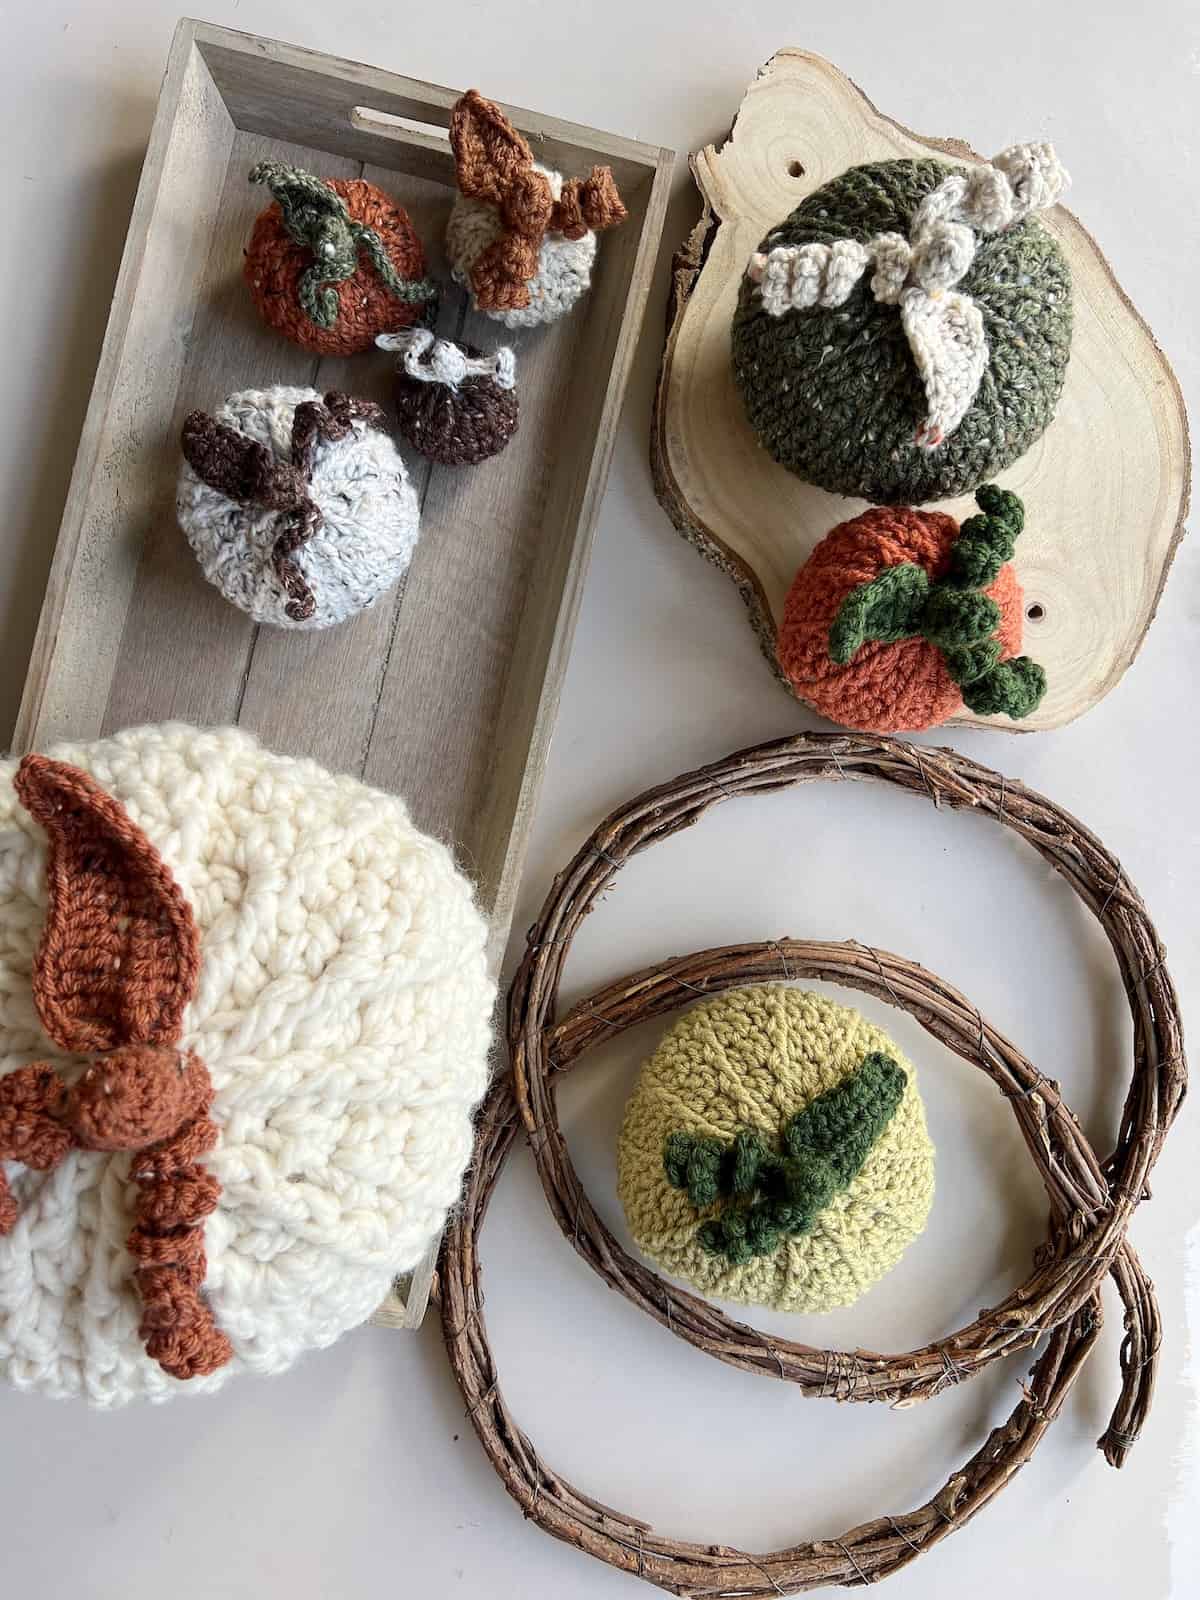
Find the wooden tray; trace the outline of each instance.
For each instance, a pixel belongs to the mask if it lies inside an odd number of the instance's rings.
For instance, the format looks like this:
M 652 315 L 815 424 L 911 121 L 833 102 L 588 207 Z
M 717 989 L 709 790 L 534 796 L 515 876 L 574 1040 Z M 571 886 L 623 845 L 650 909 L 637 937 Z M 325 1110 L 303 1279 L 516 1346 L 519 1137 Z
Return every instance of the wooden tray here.
M 704 206 L 699 223 L 675 258 L 668 334 L 656 400 L 651 456 L 658 496 L 679 531 L 735 581 L 772 668 L 778 619 L 794 573 L 826 531 L 865 506 L 809 486 L 773 461 L 752 435 L 734 384 L 729 353 L 730 324 L 745 263 L 764 235 L 809 193 L 850 166 L 870 161 L 935 154 L 955 162 L 981 159 L 965 143 L 919 136 L 883 114 L 831 63 L 800 49 L 777 52 L 747 91 L 727 143 L 694 154 L 690 166 Z M 1098 246 L 1069 210 L 1059 205 L 1043 218 L 1071 263 L 1075 316 L 1071 358 L 1057 414 L 1042 439 L 999 478 L 1025 500 L 1028 519 L 1015 558 L 1026 601 L 1025 650 L 1047 668 L 1049 690 L 1035 713 L 1019 722 L 962 715 L 952 721 L 1018 731 L 1059 727 L 1097 703 L 1118 681 L 1137 653 L 1155 611 L 1186 516 L 1191 473 L 1187 421 L 1178 382 L 1147 326 L 1121 289 Z M 942 507 L 960 518 L 976 509 L 969 496 Z M 1059 153 L 1071 167 L 1069 133 L 1063 132 Z
M 393 359 L 379 352 L 346 360 L 316 359 L 259 322 L 241 278 L 242 250 L 265 195 L 246 181 L 254 162 L 275 156 L 332 177 L 366 177 L 397 197 L 410 212 L 438 277 L 449 283 L 440 243 L 453 192 L 453 164 L 445 132 L 456 92 L 256 37 L 185 19 L 171 49 L 13 740 L 18 751 L 161 719 L 248 726 L 276 750 L 308 756 L 404 796 L 418 825 L 453 843 L 490 913 L 493 962 L 503 953 L 564 674 L 616 425 L 656 257 L 674 160 L 673 153 L 508 106 L 504 109 L 546 163 L 576 173 L 611 165 L 630 216 L 602 239 L 591 293 L 572 316 L 547 329 L 516 332 L 466 310 L 465 296 L 451 286 L 443 299 L 442 330 L 489 348 L 506 341 L 517 348 L 521 428 L 503 455 L 477 469 L 445 470 L 408 456 L 423 503 L 421 540 L 404 588 L 349 624 L 307 635 L 256 627 L 206 583 L 173 517 L 181 421 L 193 407 L 214 408 L 231 390 L 275 382 L 339 388 L 388 402 Z M 428 1296 L 433 1255 L 380 1315 L 396 1326 L 417 1326 Z

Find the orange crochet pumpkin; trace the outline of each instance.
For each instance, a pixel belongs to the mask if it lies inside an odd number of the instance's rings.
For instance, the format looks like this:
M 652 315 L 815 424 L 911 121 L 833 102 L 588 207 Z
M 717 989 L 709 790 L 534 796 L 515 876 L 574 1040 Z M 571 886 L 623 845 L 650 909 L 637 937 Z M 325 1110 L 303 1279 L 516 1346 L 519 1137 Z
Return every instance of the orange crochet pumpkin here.
M 321 355 L 348 355 L 372 349 L 377 334 L 398 331 L 429 318 L 436 309 L 436 286 L 427 278 L 424 251 L 405 210 L 366 180 L 320 179 L 302 170 L 264 161 L 251 171 L 250 181 L 267 183 L 276 201 L 257 217 L 244 258 L 244 276 L 260 315 L 271 326 L 306 349 Z
M 1018 497 L 989 485 L 977 493 L 982 513 L 959 525 L 945 513 L 888 507 L 874 508 L 832 529 L 798 572 L 787 597 L 776 647 L 778 662 L 796 693 L 829 720 L 846 727 L 873 732 L 917 731 L 939 725 L 966 706 L 980 715 L 1025 716 L 1036 706 L 1046 686 L 1043 670 L 1019 655 L 1023 622 L 1023 592 L 1008 559 L 1024 518 Z

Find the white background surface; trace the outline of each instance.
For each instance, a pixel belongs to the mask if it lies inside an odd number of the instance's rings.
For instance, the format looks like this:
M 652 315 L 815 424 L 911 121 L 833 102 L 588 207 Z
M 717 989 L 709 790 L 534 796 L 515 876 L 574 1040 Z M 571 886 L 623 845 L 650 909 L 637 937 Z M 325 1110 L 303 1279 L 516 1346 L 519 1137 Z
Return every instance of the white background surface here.
M 375 0 L 209 0 L 212 19 L 687 150 L 722 136 L 756 67 L 784 43 L 825 53 L 909 127 L 994 150 L 1017 138 L 1052 135 L 1076 180 L 1071 200 L 1166 349 L 1193 404 L 1200 376 L 1196 308 L 1200 19 L 1190 3 L 848 4 L 494 0 L 412 7 Z M 364 1329 L 281 1380 L 240 1382 L 214 1401 L 104 1416 L 6 1392 L 0 1396 L 0 1543 L 4 1594 L 135 1600 L 382 1595 L 609 1598 L 639 1593 L 631 1580 L 551 1540 L 523 1521 L 482 1456 L 447 1370 L 435 1315 L 418 1335 Z M 483 1238 L 489 1324 L 508 1400 L 545 1460 L 593 1494 L 679 1535 L 767 1549 L 919 1503 L 1014 1405 L 1024 1361 L 906 1413 L 814 1401 L 702 1358 L 609 1293 L 557 1235 L 523 1149 L 509 1165 Z M 568 972 L 573 993 L 678 950 L 779 934 L 858 938 L 915 956 L 961 987 L 1064 1088 L 1102 1152 L 1111 1142 L 1128 1067 L 1129 1023 L 1110 957 L 1065 889 L 1025 851 L 976 819 L 937 817 L 919 801 L 854 786 L 731 804 L 629 868 L 587 927 Z M 11 726 L 173 23 L 175 0 L 43 0 L 3 6 L 4 252 L 0 454 L 0 728 Z M 676 537 L 652 497 L 645 448 L 670 252 L 695 215 L 683 170 L 612 474 L 516 927 L 527 927 L 556 869 L 603 813 L 650 782 L 809 721 L 769 677 L 731 586 Z M 1194 1117 L 1185 1108 L 1133 1233 L 1161 1295 L 1166 1333 L 1158 1400 L 1142 1440 L 1119 1475 L 1093 1449 L 1115 1395 L 1120 1315 L 1112 1295 L 1103 1343 L 1032 1464 L 973 1525 L 889 1583 L 895 1599 L 1200 1595 L 1195 1416 L 1188 1376 L 1184 1262 L 1197 1203 Z M 1200 547 L 1185 542 L 1143 653 L 1117 691 L 1075 727 L 1044 736 L 956 735 L 954 743 L 1074 809 L 1119 853 L 1159 923 L 1186 1006 L 1198 975 L 1196 655 L 1200 652 Z M 992 1090 L 895 1013 L 867 1005 L 919 1066 L 940 1162 L 933 1224 L 889 1279 L 850 1312 L 786 1325 L 812 1342 L 904 1349 L 962 1323 L 1025 1273 L 1042 1224 L 1042 1199 L 1006 1110 Z M 612 1154 L 622 1104 L 651 1029 L 586 1064 L 563 1093 L 564 1121 L 589 1191 L 616 1224 Z

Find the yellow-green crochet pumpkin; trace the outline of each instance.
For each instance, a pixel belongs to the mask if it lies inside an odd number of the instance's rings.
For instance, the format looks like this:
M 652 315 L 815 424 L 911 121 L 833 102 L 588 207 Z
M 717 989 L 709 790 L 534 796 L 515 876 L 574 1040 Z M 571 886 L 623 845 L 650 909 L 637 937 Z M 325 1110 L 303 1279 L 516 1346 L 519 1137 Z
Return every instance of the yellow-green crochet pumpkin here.
M 925 1225 L 934 1191 L 933 1151 L 913 1070 L 886 1034 L 855 1011 L 815 994 L 773 984 L 727 992 L 692 1009 L 670 1030 L 645 1065 L 625 1114 L 619 1145 L 617 1189 L 638 1248 L 662 1268 L 716 1298 L 798 1312 L 819 1312 L 849 1305 L 891 1268 Z

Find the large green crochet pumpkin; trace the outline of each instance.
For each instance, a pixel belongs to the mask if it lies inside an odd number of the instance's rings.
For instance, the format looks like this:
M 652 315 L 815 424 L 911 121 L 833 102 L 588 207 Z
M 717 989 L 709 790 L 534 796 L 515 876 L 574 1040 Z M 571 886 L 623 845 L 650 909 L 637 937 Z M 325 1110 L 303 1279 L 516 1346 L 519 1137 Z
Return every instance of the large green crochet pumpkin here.
M 1069 269 L 1056 241 L 1032 215 L 999 233 L 979 235 L 975 258 L 958 286 L 981 308 L 990 356 L 974 401 L 953 433 L 932 451 L 914 443 L 927 401 L 896 304 L 880 303 L 872 293 L 867 272 L 840 307 L 787 310 L 781 317 L 766 313 L 756 283 L 744 278 L 732 327 L 733 368 L 750 423 L 763 445 L 779 463 L 820 488 L 882 504 L 917 504 L 966 494 L 1003 471 L 1037 440 L 1052 418 L 1063 384 L 1071 340 L 1072 308 Z M 922 199 L 956 168 L 927 158 L 856 166 L 814 192 L 762 242 L 760 249 L 849 239 L 865 244 L 879 233 L 907 233 L 910 219 Z

